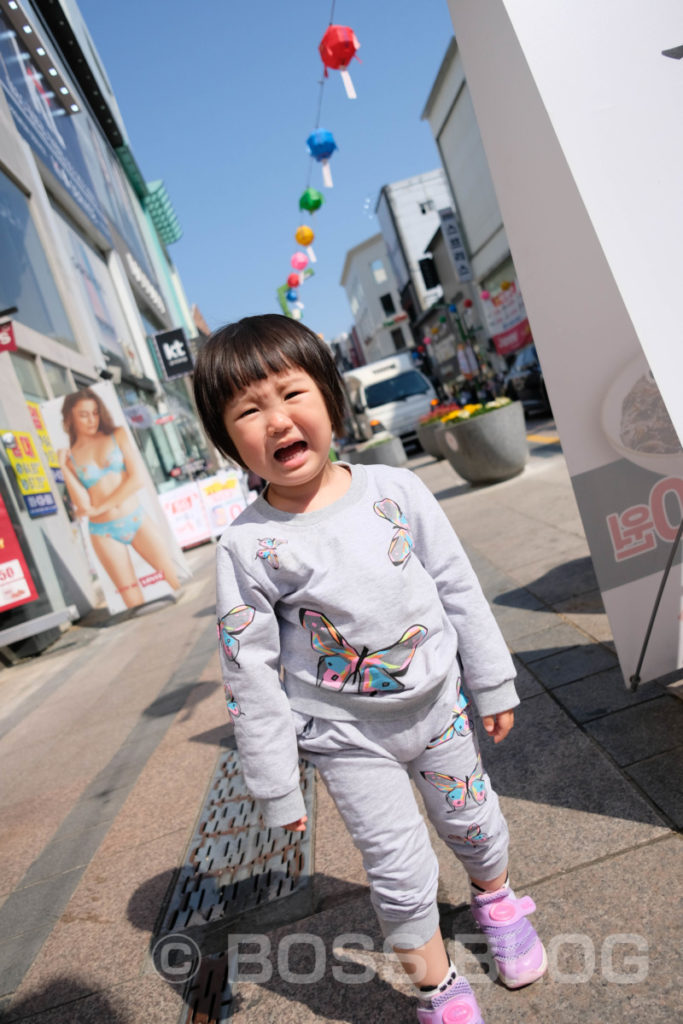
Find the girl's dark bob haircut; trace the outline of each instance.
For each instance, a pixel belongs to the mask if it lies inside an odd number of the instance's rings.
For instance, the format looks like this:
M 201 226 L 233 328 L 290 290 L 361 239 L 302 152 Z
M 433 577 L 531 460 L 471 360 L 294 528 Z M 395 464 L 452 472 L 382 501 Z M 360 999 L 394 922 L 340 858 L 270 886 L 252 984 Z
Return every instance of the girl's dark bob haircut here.
M 235 395 L 255 381 L 294 367 L 304 370 L 315 382 L 321 391 L 335 435 L 339 437 L 344 434 L 345 394 L 341 378 L 329 349 L 316 334 L 300 322 L 280 314 L 265 314 L 245 318 L 216 330 L 200 349 L 194 372 L 194 393 L 198 412 L 207 435 L 217 449 L 240 465 L 245 466 L 225 427 L 224 416 L 226 405 Z

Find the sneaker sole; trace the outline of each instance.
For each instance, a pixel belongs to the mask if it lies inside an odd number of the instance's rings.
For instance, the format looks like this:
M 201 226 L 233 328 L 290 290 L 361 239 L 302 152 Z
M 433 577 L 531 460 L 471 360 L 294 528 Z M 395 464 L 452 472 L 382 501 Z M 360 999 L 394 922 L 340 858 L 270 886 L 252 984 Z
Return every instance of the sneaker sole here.
M 543 950 L 543 959 L 541 965 L 536 969 L 525 974 L 515 976 L 508 979 L 499 965 L 498 970 L 498 975 L 505 986 L 509 989 L 517 989 L 531 984 L 540 978 L 546 973 L 547 967 L 547 955 L 544 947 Z

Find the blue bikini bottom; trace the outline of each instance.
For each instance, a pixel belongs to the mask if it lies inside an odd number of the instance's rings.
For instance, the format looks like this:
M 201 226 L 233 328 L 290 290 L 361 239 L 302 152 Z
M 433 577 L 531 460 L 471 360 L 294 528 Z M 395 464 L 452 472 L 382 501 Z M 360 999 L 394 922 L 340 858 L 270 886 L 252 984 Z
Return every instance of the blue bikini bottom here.
M 145 515 L 145 511 L 141 503 L 132 513 L 104 522 L 89 522 L 89 531 L 92 535 L 108 537 L 125 544 L 131 544 L 134 538 L 142 524 Z

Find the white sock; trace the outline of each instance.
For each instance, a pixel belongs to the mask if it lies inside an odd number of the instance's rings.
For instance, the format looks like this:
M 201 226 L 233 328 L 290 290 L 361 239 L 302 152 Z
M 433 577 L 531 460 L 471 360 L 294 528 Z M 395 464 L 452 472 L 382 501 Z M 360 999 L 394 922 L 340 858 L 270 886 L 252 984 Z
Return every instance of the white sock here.
M 439 985 L 430 988 L 422 987 L 418 987 L 418 994 L 420 999 L 426 1003 L 430 1003 L 433 998 L 445 991 L 453 984 L 457 977 L 457 971 L 455 966 L 449 958 L 449 966 L 447 972 L 442 981 Z
M 471 893 L 473 897 L 479 897 L 485 895 L 490 895 L 493 893 L 479 888 L 479 887 L 470 882 Z M 511 895 L 515 895 L 512 892 L 509 880 L 509 873 L 504 883 L 499 889 L 495 890 L 495 892 L 501 892 L 505 890 L 510 890 Z

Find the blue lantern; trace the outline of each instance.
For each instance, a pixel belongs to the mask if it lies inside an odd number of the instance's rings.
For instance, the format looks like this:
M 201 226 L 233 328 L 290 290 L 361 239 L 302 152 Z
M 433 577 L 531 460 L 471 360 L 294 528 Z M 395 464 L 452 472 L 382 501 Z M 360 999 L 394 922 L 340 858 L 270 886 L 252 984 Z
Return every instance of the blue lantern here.
M 288 302 L 293 302 L 297 301 L 298 297 L 298 292 L 294 289 L 289 289 L 286 294 L 286 298 Z
M 329 166 L 329 158 L 338 147 L 331 132 L 324 130 L 315 130 L 306 140 L 310 154 L 321 164 L 323 180 L 324 185 L 329 188 L 333 187 L 331 172 Z

